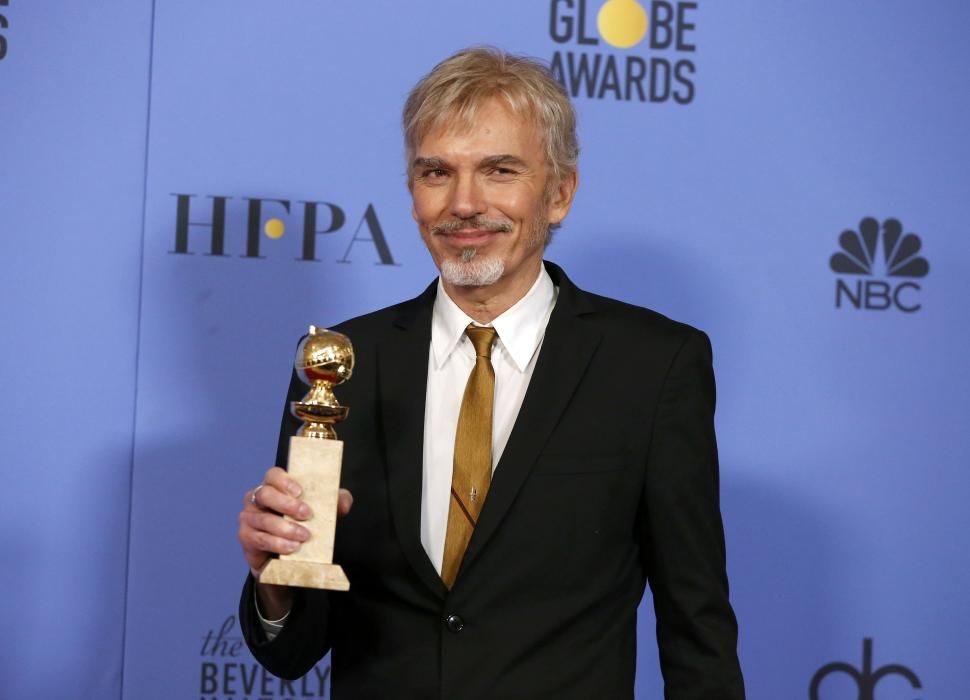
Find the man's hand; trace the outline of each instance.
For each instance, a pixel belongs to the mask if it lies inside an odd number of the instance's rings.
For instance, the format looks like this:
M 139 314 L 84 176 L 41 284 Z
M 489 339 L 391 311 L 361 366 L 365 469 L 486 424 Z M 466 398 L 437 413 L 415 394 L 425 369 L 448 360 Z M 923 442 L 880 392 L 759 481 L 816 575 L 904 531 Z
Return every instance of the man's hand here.
M 239 539 L 247 562 L 256 581 L 273 554 L 288 554 L 297 551 L 302 543 L 309 539 L 311 533 L 297 521 L 304 521 L 313 516 L 310 508 L 300 498 L 302 491 L 298 483 L 282 469 L 274 466 L 267 471 L 262 484 L 245 494 L 244 507 L 239 516 Z M 289 611 L 291 598 L 288 588 L 279 586 L 258 585 L 262 613 L 269 619 L 279 619 Z M 340 488 L 337 511 L 339 516 L 346 515 L 350 510 L 353 499 L 349 491 Z M 288 516 L 294 520 L 284 520 L 284 515 Z

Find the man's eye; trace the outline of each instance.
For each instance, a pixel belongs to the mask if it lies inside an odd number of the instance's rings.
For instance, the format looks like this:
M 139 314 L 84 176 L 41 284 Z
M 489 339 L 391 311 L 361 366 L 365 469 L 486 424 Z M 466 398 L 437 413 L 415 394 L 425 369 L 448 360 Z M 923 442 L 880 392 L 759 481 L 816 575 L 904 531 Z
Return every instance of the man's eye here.
M 428 178 L 439 178 L 444 177 L 448 173 L 443 169 L 437 168 L 435 169 L 428 169 L 423 173 L 423 177 Z
M 492 169 L 492 173 L 498 175 L 503 176 L 507 176 L 516 174 L 516 171 L 510 168 L 504 167 L 496 167 Z

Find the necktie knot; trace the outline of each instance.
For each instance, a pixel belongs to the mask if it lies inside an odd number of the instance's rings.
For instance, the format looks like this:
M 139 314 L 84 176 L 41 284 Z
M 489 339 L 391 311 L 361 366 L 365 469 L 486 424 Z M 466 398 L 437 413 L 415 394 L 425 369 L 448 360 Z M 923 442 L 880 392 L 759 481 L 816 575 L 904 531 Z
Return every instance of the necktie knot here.
M 473 345 L 477 356 L 490 359 L 491 347 L 498 333 L 491 327 L 485 327 L 469 324 L 465 331 Z

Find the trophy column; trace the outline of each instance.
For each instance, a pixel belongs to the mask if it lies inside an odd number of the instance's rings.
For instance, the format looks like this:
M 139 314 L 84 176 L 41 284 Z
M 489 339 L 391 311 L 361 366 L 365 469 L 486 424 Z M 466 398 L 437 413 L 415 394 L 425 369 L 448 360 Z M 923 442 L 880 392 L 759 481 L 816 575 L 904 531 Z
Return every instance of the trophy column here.
M 349 590 L 350 584 L 342 568 L 333 562 L 333 552 L 343 448 L 343 442 L 337 439 L 333 425 L 346 418 L 349 409 L 339 405 L 331 390 L 351 377 L 354 361 L 353 350 L 349 339 L 341 334 L 311 325 L 309 333 L 298 346 L 295 366 L 297 373 L 311 388 L 303 400 L 291 404 L 292 413 L 305 422 L 296 435 L 290 438 L 287 472 L 299 483 L 302 490 L 302 499 L 312 509 L 313 517 L 300 523 L 310 531 L 310 538 L 294 553 L 281 555 L 267 564 L 258 578 L 262 583 L 344 591 Z

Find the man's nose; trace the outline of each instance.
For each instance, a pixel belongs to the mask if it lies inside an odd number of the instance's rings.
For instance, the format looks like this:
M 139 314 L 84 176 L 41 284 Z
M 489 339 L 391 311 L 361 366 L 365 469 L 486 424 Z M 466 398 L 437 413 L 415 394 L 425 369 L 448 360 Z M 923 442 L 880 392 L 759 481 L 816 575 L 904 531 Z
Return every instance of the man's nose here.
M 482 188 L 475 175 L 456 176 L 450 206 L 452 216 L 464 219 L 485 213 L 485 207 Z

